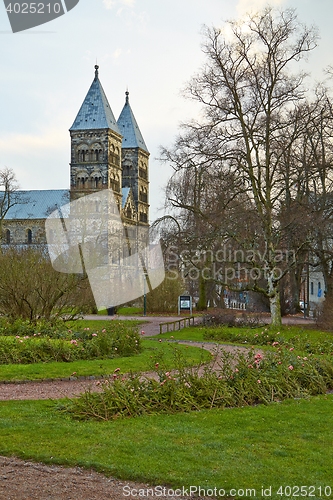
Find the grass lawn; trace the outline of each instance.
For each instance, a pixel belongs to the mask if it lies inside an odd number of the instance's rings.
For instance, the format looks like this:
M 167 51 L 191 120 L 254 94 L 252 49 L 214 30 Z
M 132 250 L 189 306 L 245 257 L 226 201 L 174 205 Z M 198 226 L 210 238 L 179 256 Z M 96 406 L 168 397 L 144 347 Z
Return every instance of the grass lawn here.
M 0 403 L 0 453 L 51 463 L 89 467 L 119 478 L 146 481 L 155 484 L 165 484 L 177 487 L 195 485 L 205 488 L 224 488 L 228 494 L 231 489 L 256 489 L 256 495 L 251 498 L 262 498 L 261 489 L 272 486 L 272 495 L 268 498 L 279 499 L 292 495 L 277 495 L 279 486 L 313 486 L 311 499 L 333 498 L 328 487 L 323 494 L 325 486 L 333 487 L 333 433 L 332 428 L 333 394 L 304 400 L 290 400 L 279 404 L 224 410 L 214 410 L 172 415 L 160 415 L 119 420 L 111 422 L 77 422 L 55 410 L 53 401 L 9 401 Z M 234 494 L 232 498 L 244 498 L 244 494 Z
M 277 329 L 270 329 L 269 326 L 256 328 L 219 326 L 217 327 L 206 327 L 197 326 L 193 327 L 187 327 L 179 331 L 160 334 L 157 337 L 166 339 L 173 338 L 179 340 L 189 340 L 203 342 L 205 341 L 204 336 L 204 332 L 214 331 L 219 332 L 223 335 L 224 331 L 231 338 L 230 342 L 237 343 L 237 334 L 250 336 L 248 337 L 253 337 L 257 334 L 261 334 L 267 327 L 268 333 L 275 333 Z M 306 336 L 313 341 L 323 341 L 329 339 L 333 339 L 333 334 L 331 333 L 313 329 L 302 326 L 287 326 L 287 325 L 279 328 L 280 335 L 287 341 L 296 336 Z M 229 343 L 224 341 L 223 341 L 223 343 Z
M 206 491 L 215 488 L 223 490 L 225 498 L 265 498 L 261 489 L 266 489 L 266 497 L 275 500 L 294 497 L 310 497 L 318 500 L 333 499 L 333 431 L 332 427 L 333 393 L 307 399 L 287 400 L 281 403 L 223 410 L 206 410 L 198 412 L 145 416 L 105 422 L 97 421 L 75 421 L 67 414 L 61 412 L 56 408 L 62 401 L 12 401 L 0 402 L 0 454 L 50 463 L 90 467 L 117 478 L 167 485 L 173 488 L 199 486 Z M 189 363 L 196 364 L 203 359 L 201 349 L 164 342 L 158 343 L 159 339 L 204 341 L 205 328 L 191 327 L 143 340 L 144 351 L 137 356 L 107 360 L 81 361 L 70 363 L 50 363 L 27 365 L 0 365 L 0 380 L 69 377 L 74 371 L 80 376 L 109 374 L 119 367 L 122 372 L 149 370 L 163 355 L 166 366 L 174 367 L 174 348 L 181 350 Z M 280 335 L 286 340 L 303 335 L 315 343 L 333 338 L 331 334 L 295 326 L 280 328 Z M 262 333 L 263 328 L 226 328 L 232 342 L 237 343 L 237 335 L 246 333 L 249 337 Z M 104 321 L 81 321 L 76 328 L 102 329 Z M 206 360 L 211 355 L 205 351 Z
M 160 361 L 162 355 L 168 370 L 174 366 L 174 352 L 175 348 L 182 353 L 189 364 L 194 365 L 203 360 L 207 361 L 212 358 L 208 352 L 195 347 L 163 343 L 159 343 L 153 340 L 145 339 L 141 341 L 144 348 L 142 353 L 134 356 L 110 359 L 97 359 L 89 361 L 83 360 L 71 362 L 57 362 L 24 364 L 16 364 L 0 365 L 0 381 L 33 380 L 53 378 L 69 378 L 75 371 L 77 376 L 101 376 L 111 374 L 115 369 L 119 367 L 122 373 L 131 372 L 146 371 L 150 370 L 156 361 Z

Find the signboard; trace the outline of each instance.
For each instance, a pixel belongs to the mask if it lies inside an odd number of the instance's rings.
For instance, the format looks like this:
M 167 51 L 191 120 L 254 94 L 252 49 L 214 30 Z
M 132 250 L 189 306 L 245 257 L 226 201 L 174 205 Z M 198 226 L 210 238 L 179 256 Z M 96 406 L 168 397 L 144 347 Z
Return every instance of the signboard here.
M 189 295 L 180 295 L 178 301 L 178 314 L 185 311 L 186 312 L 190 312 L 188 313 L 192 314 L 192 297 Z

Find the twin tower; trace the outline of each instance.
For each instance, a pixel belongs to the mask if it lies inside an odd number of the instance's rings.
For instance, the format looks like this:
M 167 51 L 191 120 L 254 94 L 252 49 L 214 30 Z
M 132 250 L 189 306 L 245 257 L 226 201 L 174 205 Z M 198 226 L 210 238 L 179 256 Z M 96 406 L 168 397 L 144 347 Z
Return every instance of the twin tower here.
M 117 121 L 116 120 L 99 79 L 98 66 L 95 65 L 95 77 L 71 128 L 70 197 L 71 201 L 103 189 L 112 188 L 122 219 L 126 225 L 135 225 L 149 226 L 149 182 L 148 169 L 149 153 L 129 103 L 129 95 L 127 91 L 125 104 Z

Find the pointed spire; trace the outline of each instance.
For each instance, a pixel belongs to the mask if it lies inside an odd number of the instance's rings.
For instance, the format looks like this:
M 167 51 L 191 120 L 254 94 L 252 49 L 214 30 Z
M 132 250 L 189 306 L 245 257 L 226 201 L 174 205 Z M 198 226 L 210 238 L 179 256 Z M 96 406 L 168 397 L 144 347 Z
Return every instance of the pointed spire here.
M 119 133 L 119 129 L 112 111 L 102 86 L 99 79 L 99 75 L 98 71 L 99 67 L 96 63 L 95 68 L 95 77 L 82 105 L 70 130 L 80 130 L 103 129 L 110 129 L 118 133 Z
M 117 122 L 120 132 L 123 136 L 122 143 L 122 148 L 140 148 L 148 152 L 147 146 L 146 145 L 129 103 L 129 93 L 128 88 L 125 93 L 126 98 L 125 103 Z

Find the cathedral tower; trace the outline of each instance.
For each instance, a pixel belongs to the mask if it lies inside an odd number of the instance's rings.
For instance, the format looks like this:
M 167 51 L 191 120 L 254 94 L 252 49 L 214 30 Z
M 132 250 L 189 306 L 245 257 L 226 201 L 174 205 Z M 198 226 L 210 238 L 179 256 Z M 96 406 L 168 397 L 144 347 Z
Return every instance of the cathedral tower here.
M 127 90 L 126 95 L 125 104 L 118 119 L 117 124 L 122 137 L 122 188 L 131 188 L 136 207 L 138 220 L 139 224 L 144 225 L 149 223 L 149 201 L 148 196 L 149 192 L 148 169 L 149 153 L 131 108 L 129 101 L 129 93 Z
M 95 77 L 82 105 L 70 130 L 71 142 L 70 185 L 70 199 L 73 200 L 102 189 L 112 188 L 120 210 L 122 205 L 122 175 L 121 156 L 122 136 L 102 86 L 99 80 L 98 68 L 96 64 L 95 69 Z

